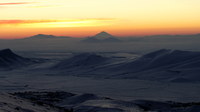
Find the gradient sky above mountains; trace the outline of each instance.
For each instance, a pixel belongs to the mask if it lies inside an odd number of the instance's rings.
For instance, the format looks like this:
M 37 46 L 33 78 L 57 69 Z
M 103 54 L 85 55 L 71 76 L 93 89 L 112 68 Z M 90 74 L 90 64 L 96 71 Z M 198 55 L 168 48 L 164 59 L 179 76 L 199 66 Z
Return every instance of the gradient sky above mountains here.
M 40 33 L 48 34 L 61 35 L 66 35 L 71 36 L 82 37 L 92 35 L 101 31 L 107 31 L 113 34 L 118 36 L 141 35 L 168 34 L 183 34 L 200 33 L 200 0 L 0 0 L 0 38 L 18 38 Z

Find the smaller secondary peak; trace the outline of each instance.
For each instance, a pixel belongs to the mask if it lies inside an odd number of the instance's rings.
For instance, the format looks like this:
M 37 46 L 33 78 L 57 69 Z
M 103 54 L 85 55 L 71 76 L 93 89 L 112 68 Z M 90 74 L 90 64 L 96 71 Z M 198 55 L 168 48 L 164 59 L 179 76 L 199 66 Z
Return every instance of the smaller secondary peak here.
M 42 34 L 38 34 L 31 37 L 34 38 L 54 38 L 56 36 L 52 35 L 48 35 Z
M 52 35 L 40 34 L 36 34 L 38 35 L 34 35 L 30 37 L 24 39 L 50 39 L 63 38 L 63 39 L 66 38 L 70 38 L 72 37 L 62 36 L 56 36 Z
M 55 38 L 57 36 L 52 35 L 38 34 L 36 35 L 34 35 L 23 39 L 44 39 Z

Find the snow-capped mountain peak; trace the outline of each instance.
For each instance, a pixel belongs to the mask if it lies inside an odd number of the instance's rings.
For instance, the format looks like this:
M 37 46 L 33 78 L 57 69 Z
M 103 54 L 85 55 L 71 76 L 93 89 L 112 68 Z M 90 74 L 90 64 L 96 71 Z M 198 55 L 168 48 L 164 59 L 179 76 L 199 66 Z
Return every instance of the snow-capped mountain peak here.
M 99 33 L 94 36 L 90 37 L 87 38 L 82 41 L 86 42 L 120 42 L 120 39 L 119 39 L 112 35 L 104 31 L 103 31 Z
M 102 40 L 111 38 L 115 38 L 115 37 L 108 33 L 104 31 L 103 31 L 99 33 L 94 36 L 93 38 Z

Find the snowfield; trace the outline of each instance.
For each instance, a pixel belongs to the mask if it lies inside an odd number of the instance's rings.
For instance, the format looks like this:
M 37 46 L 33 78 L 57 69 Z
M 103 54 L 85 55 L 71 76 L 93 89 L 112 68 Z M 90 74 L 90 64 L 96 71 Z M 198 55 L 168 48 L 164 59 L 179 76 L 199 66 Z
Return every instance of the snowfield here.
M 9 94 L 1 93 L 0 96 L 0 104 L 1 106 L 0 111 L 3 112 L 57 112 L 198 112 L 200 108 L 200 102 L 182 103 L 169 101 L 167 102 L 143 100 L 127 101 L 125 101 L 113 99 L 106 97 L 102 97 L 92 94 L 74 94 L 61 91 L 47 92 L 48 91 L 38 92 L 28 91 L 30 92 L 18 92 Z
M 21 56 L 14 54 L 11 50 L 2 50 L 0 53 L 0 58 L 1 64 L 8 65 L 1 67 L 0 75 L 0 111 L 5 112 L 9 111 L 14 112 L 53 112 L 72 111 L 71 109 L 76 112 L 196 112 L 200 109 L 199 105 L 200 97 L 200 82 L 200 65 L 200 52 L 174 50 L 163 49 L 156 51 L 142 55 L 129 52 L 124 53 L 104 52 L 80 53 L 75 52 L 59 53 L 47 53 L 35 54 L 30 57 L 31 53 L 19 53 Z M 49 95 L 53 95 L 53 99 L 49 98 Z M 38 101 L 43 104 L 45 105 L 38 105 Z M 6 56 L 2 55 L 6 51 Z M 63 92 L 56 92 L 54 91 L 65 91 Z M 56 100 L 55 102 L 49 100 Z

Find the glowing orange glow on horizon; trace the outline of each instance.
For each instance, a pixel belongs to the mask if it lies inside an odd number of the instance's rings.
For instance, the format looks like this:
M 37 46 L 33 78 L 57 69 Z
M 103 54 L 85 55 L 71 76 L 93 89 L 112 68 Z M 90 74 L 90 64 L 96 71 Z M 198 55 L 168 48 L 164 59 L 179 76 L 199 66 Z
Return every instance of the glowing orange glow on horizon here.
M 38 34 L 48 34 L 60 36 L 64 36 L 79 37 L 85 37 L 92 36 L 100 32 L 101 31 L 106 31 L 112 34 L 113 35 L 122 37 L 125 36 L 138 36 L 153 35 L 170 34 L 174 35 L 179 34 L 194 34 L 199 33 L 200 29 L 200 28 L 195 28 L 187 29 L 189 28 L 183 29 L 180 28 L 176 29 L 170 29 L 172 28 L 166 29 L 126 29 L 122 30 L 119 28 L 114 29 L 110 26 L 104 27 L 106 26 L 94 27 L 90 26 L 91 27 L 77 27 L 59 28 L 18 28 L 4 29 L 2 30 L 0 38 L 23 38 Z M 13 33 L 10 33 L 11 32 Z
M 191 1 L 187 0 L 100 0 L 58 0 L 60 1 L 52 0 L 47 0 L 43 1 L 39 0 L 26 0 L 26 2 L 23 0 L 9 0 L 9 2 L 6 0 L 0 0 L 0 11 L 1 15 L 0 20 L 0 38 L 21 38 L 41 33 L 47 34 L 73 36 L 77 37 L 81 37 L 90 36 L 101 31 L 106 31 L 114 35 L 119 36 L 128 36 L 135 35 L 139 36 L 146 35 L 169 34 L 189 34 L 200 33 L 200 6 L 199 8 L 200 0 L 194 0 Z

